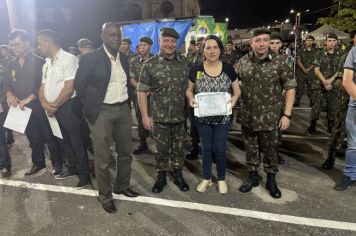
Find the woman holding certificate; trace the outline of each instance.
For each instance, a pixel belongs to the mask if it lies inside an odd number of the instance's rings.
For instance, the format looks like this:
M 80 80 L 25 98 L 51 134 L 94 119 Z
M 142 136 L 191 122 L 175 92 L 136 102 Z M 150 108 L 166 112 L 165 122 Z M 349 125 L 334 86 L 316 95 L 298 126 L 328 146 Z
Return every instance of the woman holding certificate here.
M 238 82 L 236 73 L 231 65 L 221 61 L 224 47 L 220 39 L 212 34 L 206 37 L 203 46 L 203 52 L 204 60 L 203 64 L 193 66 L 189 75 L 189 82 L 186 94 L 189 101 L 189 105 L 194 108 L 195 121 L 198 129 L 202 144 L 203 156 L 203 179 L 196 187 L 196 191 L 201 192 L 205 192 L 208 187 L 212 185 L 211 174 L 212 176 L 212 160 L 213 154 L 216 159 L 216 163 L 218 182 L 218 189 L 221 194 L 226 194 L 228 190 L 225 179 L 226 169 L 226 146 L 228 134 L 232 123 L 232 108 L 236 103 L 241 93 Z

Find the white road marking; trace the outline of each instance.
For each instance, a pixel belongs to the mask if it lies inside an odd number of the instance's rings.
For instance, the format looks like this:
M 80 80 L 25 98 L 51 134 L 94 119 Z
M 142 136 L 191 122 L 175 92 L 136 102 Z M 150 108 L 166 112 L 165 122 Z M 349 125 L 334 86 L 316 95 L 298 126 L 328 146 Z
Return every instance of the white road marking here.
M 129 198 L 122 196 L 114 195 L 115 199 L 135 202 L 152 204 L 157 205 L 185 209 L 202 211 L 207 212 L 245 217 L 277 222 L 285 223 L 308 226 L 343 230 L 356 231 L 356 223 L 310 218 L 288 215 L 279 214 L 243 209 L 225 207 L 221 206 L 181 201 L 161 199 L 160 198 L 146 197 L 141 196 L 136 198 Z M 62 186 L 23 182 L 24 181 L 6 180 L 0 179 L 0 185 L 46 191 L 62 193 L 67 193 L 85 196 L 90 196 L 94 197 L 97 196 L 97 191 L 86 189 L 78 190 L 75 188 Z

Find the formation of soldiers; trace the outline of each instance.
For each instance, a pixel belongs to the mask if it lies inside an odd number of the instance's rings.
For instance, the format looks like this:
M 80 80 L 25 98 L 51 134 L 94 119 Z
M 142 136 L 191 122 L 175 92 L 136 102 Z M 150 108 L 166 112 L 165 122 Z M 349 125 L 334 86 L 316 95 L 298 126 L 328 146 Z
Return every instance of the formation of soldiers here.
M 315 48 L 313 36 L 308 35 L 303 46 L 298 51 L 296 60 L 297 66 L 297 76 L 293 76 L 293 66 L 288 56 L 282 52 L 283 39 L 280 34 L 264 29 L 256 29 L 252 35 L 249 52 L 244 55 L 234 49 L 233 42 L 228 40 L 221 58 L 223 62 L 233 65 L 237 74 L 242 93 L 238 104 L 239 108 L 238 119 L 241 124 L 246 154 L 246 162 L 250 175 L 238 190 L 245 193 L 260 184 L 259 168 L 262 163 L 267 176 L 267 189 L 273 198 L 280 198 L 282 194 L 277 185 L 275 176 L 278 172 L 278 165 L 285 163 L 278 153 L 278 147 L 281 142 L 281 133 L 289 127 L 292 116 L 292 106 L 299 106 L 306 85 L 312 109 L 310 116 L 310 125 L 305 132 L 312 136 L 316 131 L 317 120 L 319 119 L 323 99 L 327 105 L 328 132 L 330 133 L 328 158 L 322 166 L 325 170 L 332 168 L 335 162 L 336 151 L 342 147 L 345 134 L 345 119 L 347 110 L 348 96 L 342 87 L 343 63 L 346 59 L 347 51 L 338 50 L 336 46 L 338 38 L 335 34 L 327 34 L 325 48 L 321 50 Z M 162 28 L 159 41 L 160 52 L 154 56 L 150 52 L 153 40 L 145 36 L 140 38 L 136 54 L 131 51 L 131 40 L 127 38 L 121 40 L 120 54 L 129 62 L 129 76 L 128 85 L 132 88 L 127 91 L 134 105 L 138 122 L 139 146 L 134 149 L 133 154 L 138 155 L 148 151 L 147 139 L 151 130 L 157 147 L 155 163 L 157 178 L 152 190 L 153 194 L 162 192 L 167 182 L 167 172 L 173 168 L 174 183 L 182 192 L 190 189 L 183 177 L 182 171 L 184 164 L 183 144 L 186 136 L 186 119 L 190 118 L 191 130 L 192 150 L 184 156 L 186 160 L 194 160 L 198 158 L 199 150 L 199 134 L 192 121 L 194 115 L 192 109 L 188 109 L 185 93 L 187 88 L 187 79 L 191 66 L 204 62 L 203 43 L 205 38 L 191 39 L 187 57 L 177 51 L 177 41 L 180 36 L 173 28 Z M 79 60 L 89 58 L 94 47 L 89 39 L 80 39 L 77 44 L 81 53 Z M 3 78 L 8 61 L 14 60 L 5 45 L 0 47 L 1 51 L 0 77 Z M 6 139 L 11 144 L 11 134 L 1 139 L 0 155 L 5 155 L 2 148 Z M 102 202 L 104 210 L 111 212 L 116 211 L 114 206 Z M 2 166 L 2 178 L 9 178 L 11 173 Z M 137 193 L 124 190 L 124 194 L 134 197 Z M 89 134 L 85 135 L 89 141 L 82 141 L 90 147 Z M 351 35 L 354 44 L 356 44 L 354 31 Z M 104 47 L 111 42 L 104 40 Z M 109 25 L 109 29 L 117 26 Z M 82 96 L 82 100 L 88 99 Z M 77 87 L 81 86 L 79 81 Z M 84 126 L 88 130 L 88 125 Z

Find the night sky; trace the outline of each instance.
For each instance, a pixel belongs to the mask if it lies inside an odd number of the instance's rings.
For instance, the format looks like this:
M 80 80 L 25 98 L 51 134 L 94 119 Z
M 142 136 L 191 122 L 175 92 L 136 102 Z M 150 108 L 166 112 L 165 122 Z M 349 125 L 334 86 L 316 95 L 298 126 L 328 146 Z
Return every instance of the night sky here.
M 104 22 L 111 21 L 126 21 L 127 16 L 118 14 L 118 9 L 120 9 L 120 0 L 34 0 L 14 0 L 19 8 L 21 27 L 28 31 L 34 36 L 37 31 L 45 28 L 49 28 L 57 31 L 63 34 L 66 40 L 65 46 L 74 45 L 79 38 L 86 37 L 90 39 L 97 45 L 101 45 L 100 34 L 101 26 Z M 292 18 L 289 12 L 291 8 L 297 11 L 303 11 L 310 8 L 310 13 L 302 14 L 302 23 L 315 23 L 318 17 L 329 15 L 330 9 L 319 12 L 315 14 L 309 14 L 333 4 L 331 0 L 270 0 L 266 1 L 260 0 L 256 1 L 248 0 L 201 0 L 201 15 L 213 15 L 217 22 L 223 22 L 227 16 L 230 19 L 229 24 L 229 29 L 251 28 L 264 25 L 271 25 L 276 20 L 284 20 L 287 18 Z M 42 21 L 32 22 L 26 19 L 25 15 L 31 14 L 33 7 L 37 9 L 52 7 L 59 9 L 63 7 L 69 9 L 73 13 L 70 22 L 64 20 L 62 16 L 53 15 L 54 22 L 44 22 Z M 6 36 L 9 30 L 7 14 L 4 14 L 5 0 L 0 0 L 0 12 L 2 10 L 0 25 L 0 43 L 6 43 Z
M 318 17 L 323 16 L 327 16 L 331 10 L 325 10 L 312 14 L 312 12 L 319 10 L 332 5 L 332 0 L 261 0 L 257 1 L 249 0 L 202 0 L 201 2 L 203 7 L 202 14 L 213 15 L 217 20 L 222 21 L 227 17 L 230 19 L 229 26 L 230 29 L 239 28 L 246 28 L 272 24 L 276 20 L 284 20 L 292 17 L 289 13 L 291 9 L 299 11 L 304 11 L 308 9 L 311 11 L 302 15 L 302 23 L 315 23 Z

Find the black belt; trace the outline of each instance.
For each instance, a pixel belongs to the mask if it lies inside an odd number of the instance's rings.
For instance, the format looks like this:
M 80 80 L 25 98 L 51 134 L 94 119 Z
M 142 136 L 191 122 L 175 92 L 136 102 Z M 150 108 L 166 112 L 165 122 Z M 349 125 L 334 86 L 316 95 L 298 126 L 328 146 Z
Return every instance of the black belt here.
M 103 105 L 108 106 L 120 106 L 126 103 L 127 103 L 127 99 L 126 101 L 115 103 L 111 104 L 103 103 Z

